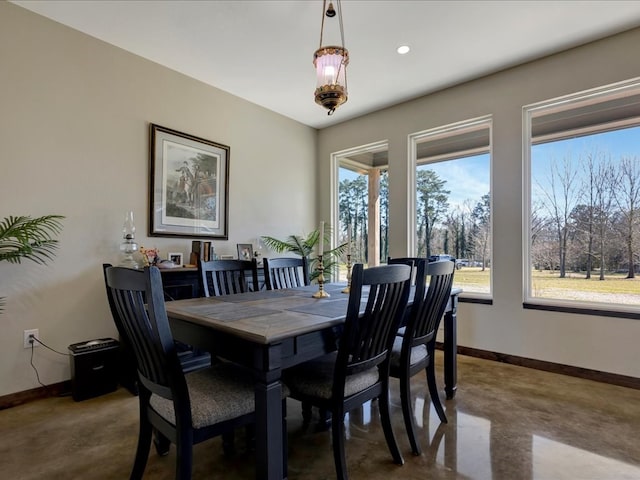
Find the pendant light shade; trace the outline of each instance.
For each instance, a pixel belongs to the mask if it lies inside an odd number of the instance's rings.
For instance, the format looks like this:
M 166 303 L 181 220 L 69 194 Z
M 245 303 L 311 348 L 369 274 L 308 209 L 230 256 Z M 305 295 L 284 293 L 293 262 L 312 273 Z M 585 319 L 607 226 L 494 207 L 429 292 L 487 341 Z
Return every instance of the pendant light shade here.
M 315 51 L 313 62 L 316 69 L 317 82 L 315 92 L 315 102 L 328 109 L 328 115 L 332 115 L 336 108 L 347 101 L 347 79 L 346 70 L 349 60 L 348 52 L 344 45 L 344 36 L 340 0 L 336 0 L 338 21 L 342 46 L 322 46 L 325 16 L 331 18 L 336 16 L 336 11 L 333 6 L 333 2 L 329 2 L 328 8 L 325 0 L 324 0 L 320 39 L 320 48 Z

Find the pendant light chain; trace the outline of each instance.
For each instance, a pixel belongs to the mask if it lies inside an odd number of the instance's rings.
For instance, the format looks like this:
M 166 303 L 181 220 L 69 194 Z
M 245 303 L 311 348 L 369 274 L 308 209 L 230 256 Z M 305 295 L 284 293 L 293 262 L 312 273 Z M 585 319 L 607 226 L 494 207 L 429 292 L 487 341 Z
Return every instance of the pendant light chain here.
M 319 49 L 322 48 L 323 40 L 324 24 L 325 20 L 326 4 L 326 0 L 323 0 L 323 10 L 321 25 L 321 31 L 320 38 Z
M 345 47 L 344 32 L 342 15 L 341 8 L 341 4 L 340 0 L 336 0 L 337 6 L 337 11 L 338 15 L 340 32 L 341 36 L 342 45 L 340 45 L 344 48 Z
M 342 45 L 343 50 L 345 47 L 344 32 L 342 15 L 341 8 L 341 4 L 340 0 L 336 0 L 337 6 L 337 12 L 339 21 L 339 25 L 341 37 Z M 341 62 L 338 68 L 338 75 L 344 66 L 344 62 Z M 344 86 L 347 91 L 347 79 L 346 74 L 344 80 L 345 84 Z M 323 21 L 324 23 L 324 16 Z

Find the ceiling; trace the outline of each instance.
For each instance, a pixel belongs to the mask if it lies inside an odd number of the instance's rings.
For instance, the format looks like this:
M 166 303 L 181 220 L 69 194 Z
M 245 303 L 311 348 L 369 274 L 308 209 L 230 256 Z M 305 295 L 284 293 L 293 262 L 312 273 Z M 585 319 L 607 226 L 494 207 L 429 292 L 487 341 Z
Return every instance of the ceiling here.
M 105 0 L 14 0 L 16 4 L 119 47 L 315 128 L 321 128 L 472 79 L 632 28 L 640 25 L 640 1 L 552 1 L 502 0 L 496 1 L 342 0 L 345 46 L 349 51 L 348 81 L 349 99 L 331 116 L 314 102 L 315 72 L 312 62 L 314 52 L 319 46 L 322 0 L 131 0 L 127 1 Z M 337 17 L 326 20 L 324 44 L 338 42 Z M 395 48 L 404 44 L 411 45 L 411 52 L 401 57 Z

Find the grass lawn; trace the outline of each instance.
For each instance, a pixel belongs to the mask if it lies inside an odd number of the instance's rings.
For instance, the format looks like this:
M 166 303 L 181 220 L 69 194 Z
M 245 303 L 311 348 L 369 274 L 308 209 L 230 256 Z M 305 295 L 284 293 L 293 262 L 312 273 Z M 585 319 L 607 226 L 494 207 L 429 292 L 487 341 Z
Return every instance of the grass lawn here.
M 599 280 L 599 272 L 592 272 L 592 279 L 586 279 L 584 273 L 567 273 L 566 278 L 559 278 L 559 271 L 533 271 L 532 289 L 534 297 L 567 300 L 576 300 L 634 305 L 640 305 L 640 275 L 634 279 L 627 279 L 625 274 L 607 274 L 604 281 Z M 454 285 L 463 289 L 464 293 L 490 293 L 490 269 L 486 268 L 483 272 L 480 267 L 464 267 L 455 271 L 454 280 Z M 346 281 L 346 268 L 341 264 L 341 279 Z
M 577 300 L 583 300 L 599 302 L 634 304 L 640 304 L 640 276 L 634 279 L 627 279 L 625 274 L 614 273 L 605 275 L 605 280 L 600 281 L 598 272 L 592 272 L 591 279 L 586 279 L 584 273 L 568 273 L 566 278 L 560 278 L 558 272 L 544 271 L 533 271 L 532 289 L 535 297 Z M 468 293 L 477 292 L 489 293 L 489 268 L 483 272 L 480 268 L 472 267 L 464 267 L 455 271 L 454 284 Z
M 533 281 L 534 289 L 554 289 L 577 290 L 600 293 L 623 294 L 640 294 L 640 277 L 632 279 L 626 278 L 626 274 L 605 274 L 605 280 L 599 280 L 599 273 L 593 272 L 590 279 L 587 280 L 584 273 L 568 273 L 565 278 L 559 278 L 559 272 L 542 271 L 544 272 L 533 271 Z
M 462 288 L 465 293 L 490 293 L 490 269 L 486 268 L 483 272 L 480 267 L 463 267 L 456 270 L 454 274 L 454 286 Z

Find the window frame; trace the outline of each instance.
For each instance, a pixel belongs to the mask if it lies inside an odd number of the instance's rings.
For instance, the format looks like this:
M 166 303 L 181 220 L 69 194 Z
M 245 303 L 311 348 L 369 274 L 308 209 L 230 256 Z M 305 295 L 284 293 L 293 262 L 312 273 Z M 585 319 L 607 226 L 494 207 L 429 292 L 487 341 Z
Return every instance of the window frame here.
M 530 309 L 603 316 L 640 319 L 640 310 L 637 306 L 581 300 L 558 299 L 538 297 L 533 297 L 532 275 L 533 271 L 531 257 L 532 252 L 531 237 L 532 183 L 532 147 L 538 144 L 569 139 L 573 137 L 592 135 L 634 126 L 640 126 L 640 107 L 637 100 L 640 96 L 640 77 L 530 104 L 522 107 L 522 193 L 522 236 L 523 308 Z M 565 127 L 534 135 L 534 119 L 548 117 L 559 113 L 564 113 L 566 118 L 573 119 L 573 126 L 571 121 L 565 121 Z M 621 106 L 619 116 L 611 115 L 612 108 L 608 106 L 627 97 L 631 99 L 631 110 L 624 102 L 620 104 L 632 112 L 622 112 Z M 601 121 L 593 121 L 579 120 L 579 114 L 592 108 L 591 118 L 598 119 L 598 106 L 601 111 Z
M 476 303 L 489 304 L 493 302 L 494 283 L 493 266 L 493 227 L 494 223 L 493 200 L 493 115 L 489 114 L 440 126 L 409 134 L 407 138 L 408 144 L 408 223 L 409 227 L 408 238 L 410 256 L 415 256 L 417 249 L 416 241 L 417 233 L 416 219 L 417 215 L 416 195 L 417 183 L 417 168 L 421 165 L 451 161 L 481 154 L 489 154 L 490 218 L 490 238 L 491 266 L 489 284 L 489 293 L 475 292 L 463 292 L 460 297 L 461 301 L 466 301 Z M 449 152 L 445 152 L 429 157 L 429 161 L 418 161 L 418 145 L 425 142 L 425 139 L 437 139 L 464 135 L 479 131 L 484 129 L 488 130 L 488 147 L 452 148 Z M 461 145 L 465 142 L 457 142 Z
M 330 154 L 330 198 L 331 224 L 334 228 L 333 229 L 331 241 L 331 249 L 339 243 L 339 229 L 338 227 L 340 218 L 339 213 L 339 188 L 341 163 L 343 162 L 349 165 L 355 171 L 360 168 L 364 171 L 368 171 L 372 168 L 382 168 L 382 166 L 368 167 L 362 164 L 348 159 L 350 157 L 366 153 L 374 153 L 383 150 L 389 151 L 389 143 L 388 138 L 374 142 L 334 152 Z M 386 167 L 388 169 L 388 161 Z

